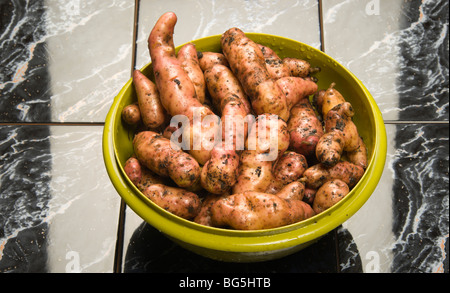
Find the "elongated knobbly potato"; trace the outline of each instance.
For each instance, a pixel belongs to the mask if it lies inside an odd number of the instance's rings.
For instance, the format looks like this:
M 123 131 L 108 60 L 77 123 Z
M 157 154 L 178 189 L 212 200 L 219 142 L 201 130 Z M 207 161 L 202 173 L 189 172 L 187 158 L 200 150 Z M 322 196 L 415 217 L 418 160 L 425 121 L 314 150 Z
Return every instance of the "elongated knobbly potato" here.
M 306 219 L 303 200 L 293 199 L 286 199 L 277 195 L 258 192 L 247 191 L 243 193 L 231 195 L 220 199 L 215 202 L 211 208 L 212 222 L 214 226 L 224 227 L 229 227 L 240 230 L 250 230 L 267 229 L 279 227 L 295 223 Z
M 290 138 L 290 144 L 289 148 L 294 151 L 307 157 L 311 157 L 315 154 L 316 146 L 318 142 L 324 133 L 322 124 L 309 101 L 310 100 L 304 99 L 295 105 L 291 110 L 291 116 L 288 122 L 288 127 Z
M 322 116 L 324 117 L 327 115 L 328 111 L 332 109 L 335 106 L 341 104 L 345 102 L 345 99 L 339 91 L 335 89 L 336 84 L 332 83 L 323 93 L 320 93 L 315 101 L 317 103 L 318 111 L 321 112 Z
M 262 153 L 257 153 L 254 151 L 244 150 L 240 156 L 240 163 L 238 169 L 238 176 L 236 184 L 232 188 L 232 193 L 241 193 L 245 191 L 252 191 L 265 192 L 273 180 L 272 169 L 273 161 L 266 159 L 268 154 Z
M 203 167 L 201 175 L 201 184 L 204 189 L 214 194 L 222 194 L 230 190 L 235 185 L 238 176 L 239 156 L 234 149 L 227 149 L 224 143 L 218 143 L 211 152 L 211 157 Z
M 216 64 L 204 72 L 207 87 L 212 99 L 213 104 L 221 112 L 222 132 L 222 141 L 216 145 L 211 153 L 211 157 L 204 166 L 202 171 L 201 184 L 208 191 L 215 194 L 221 194 L 229 190 L 236 182 L 238 173 L 239 159 L 238 151 L 243 149 L 248 130 L 246 117 L 250 110 L 246 96 L 239 82 L 228 67 L 220 64 Z
M 175 150 L 171 147 L 170 140 L 165 138 L 161 135 L 151 131 L 144 131 L 135 135 L 133 142 L 134 152 L 139 162 L 160 176 L 170 177 L 178 186 L 186 188 L 192 188 L 200 182 L 201 169 L 197 161 L 191 156 L 181 150 Z
M 251 107 L 248 101 L 248 98 L 238 80 L 228 67 L 219 64 L 211 67 L 204 72 L 207 87 L 211 97 L 213 105 L 221 113 L 222 131 L 222 140 L 228 143 L 232 143 L 233 149 L 236 149 L 236 143 L 241 141 L 241 146 L 240 150 L 242 150 L 248 131 L 248 124 L 245 117 L 250 113 Z M 231 126 L 233 128 L 227 128 L 227 126 Z
M 358 142 L 358 147 L 354 150 L 347 153 L 348 160 L 354 164 L 360 166 L 364 169 L 366 169 L 368 164 L 367 151 L 366 145 L 361 137 L 360 136 Z
M 353 151 L 357 149 L 359 145 L 359 137 L 358 130 L 352 119 L 354 112 L 353 108 L 350 103 L 344 102 L 330 109 L 325 117 L 325 132 L 337 131 L 341 132 L 344 138 L 344 144 L 343 151 Z
M 240 158 L 239 173 L 237 181 L 232 190 L 232 193 L 242 193 L 246 191 L 252 191 L 265 192 L 273 181 L 272 167 L 280 155 L 285 152 L 289 144 L 289 136 L 286 123 L 275 115 L 264 114 L 266 115 L 259 115 L 252 127 L 246 142 L 246 150 L 241 153 Z
M 268 114 L 257 115 L 255 122 L 251 126 L 249 134 L 245 143 L 245 148 L 248 150 L 253 150 L 257 153 L 265 153 L 269 154 L 273 153 L 272 161 L 275 162 L 278 157 L 286 151 L 289 145 L 289 135 L 287 123 L 277 115 Z
M 317 158 L 323 165 L 327 167 L 331 167 L 338 163 L 341 159 L 341 158 L 345 144 L 345 139 L 343 135 L 340 131 L 333 131 L 326 133 L 321 137 L 317 143 L 315 152 Z
M 223 197 L 229 195 L 227 194 L 223 195 L 211 194 L 207 194 L 203 200 L 202 201 L 201 209 L 193 221 L 196 223 L 201 224 L 207 226 L 213 226 L 212 220 L 211 209 L 214 203 Z
M 176 55 L 173 40 L 174 27 L 177 21 L 176 15 L 172 12 L 167 12 L 160 17 L 156 23 L 149 36 L 148 43 L 156 84 L 158 88 L 163 106 L 171 116 L 182 115 L 188 119 L 191 123 L 189 130 L 190 132 L 190 139 L 189 152 L 202 166 L 210 157 L 210 153 L 215 142 L 215 138 L 218 133 L 218 125 L 213 123 L 205 125 L 201 123 L 204 117 L 216 115 L 210 109 L 198 101 L 194 85 L 192 81 L 181 65 Z M 195 142 L 194 137 L 199 137 L 201 143 L 200 147 L 193 146 Z M 199 121 L 194 126 L 194 115 L 197 113 L 199 117 Z
M 341 161 L 332 167 L 328 168 L 320 163 L 312 166 L 307 169 L 303 174 L 301 181 L 304 182 L 307 188 L 317 189 L 321 186 L 327 181 L 334 179 L 339 179 L 343 181 L 351 188 L 355 186 L 360 180 L 364 173 L 364 169 L 361 167 L 352 163 L 345 161 Z
M 133 83 L 135 87 L 142 121 L 143 121 L 144 125 L 150 129 L 155 129 L 161 126 L 167 119 L 166 112 L 161 103 L 158 90 L 155 84 L 148 78 L 139 70 L 133 70 Z
M 177 57 L 180 62 L 181 67 L 184 69 L 193 83 L 195 90 L 197 99 L 203 104 L 205 100 L 205 93 L 206 87 L 202 69 L 201 69 L 197 55 L 197 52 L 194 44 L 190 43 L 186 43 L 179 51 Z
M 143 189 L 142 193 L 153 202 L 162 208 L 182 218 L 191 219 L 198 215 L 200 211 L 201 207 L 201 201 L 199 197 L 193 192 L 187 191 L 181 188 L 171 187 L 161 184 L 153 184 Z
M 199 64 L 203 72 L 215 65 L 218 64 L 223 65 L 228 67 L 230 65 L 229 64 L 226 58 L 222 53 L 212 52 L 202 52 L 198 51 L 197 54 L 199 62 Z
M 310 63 L 308 61 L 300 59 L 288 57 L 282 59 L 282 64 L 286 67 L 288 71 L 290 76 L 302 77 L 306 77 L 313 73 L 319 72 L 321 69 L 317 67 L 312 67 Z
M 290 111 L 296 104 L 304 100 L 308 100 L 308 96 L 312 95 L 317 91 L 318 87 L 316 83 L 310 79 L 306 78 L 298 77 L 283 77 L 276 81 L 277 85 L 281 88 L 286 97 L 287 106 Z
M 138 189 L 142 191 L 147 187 L 154 184 L 161 184 L 170 185 L 169 181 L 153 172 L 149 169 L 141 164 L 138 159 L 134 157 L 130 157 L 125 163 L 124 170 L 128 177 Z
M 295 200 L 302 201 L 304 196 L 305 188 L 304 184 L 298 181 L 293 181 L 286 185 L 279 191 L 275 194 L 279 197 L 286 200 Z
M 130 157 L 125 163 L 124 170 L 129 178 L 144 195 L 157 205 L 170 212 L 180 217 L 187 219 L 191 219 L 197 216 L 200 211 L 201 205 L 201 200 L 196 194 L 180 188 L 172 187 L 165 185 L 163 179 L 152 172 L 145 167 L 141 165 L 139 161 L 134 157 Z
M 312 67 L 308 61 L 300 59 L 287 57 L 282 59 L 277 55 L 275 51 L 268 47 L 263 45 L 259 44 L 264 57 L 265 57 L 266 67 L 270 75 L 273 79 L 277 79 L 290 76 L 297 77 L 307 77 L 311 75 L 309 74 L 315 73 L 320 71 L 320 68 L 316 67 Z
M 244 32 L 237 28 L 231 28 L 222 35 L 221 42 L 223 53 L 227 59 L 233 72 L 241 83 L 252 104 L 253 109 L 257 115 L 268 113 L 275 114 L 286 121 L 289 117 L 289 111 L 287 107 L 286 99 L 279 87 L 270 76 L 265 65 L 265 60 L 262 52 L 259 46 L 254 42 L 245 36 Z
M 284 66 L 281 58 L 277 55 L 275 51 L 268 47 L 260 44 L 258 44 L 263 54 L 265 61 L 266 67 L 268 71 L 271 78 L 276 80 L 277 79 L 284 77 L 290 76 L 289 70 L 290 69 L 285 66 Z

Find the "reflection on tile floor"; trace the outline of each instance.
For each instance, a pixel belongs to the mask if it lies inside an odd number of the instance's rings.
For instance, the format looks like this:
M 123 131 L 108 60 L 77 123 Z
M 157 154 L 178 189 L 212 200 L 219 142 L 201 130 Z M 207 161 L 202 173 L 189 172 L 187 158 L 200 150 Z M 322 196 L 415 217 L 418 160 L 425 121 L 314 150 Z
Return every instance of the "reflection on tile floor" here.
M 72 126 L 11 126 L 0 128 L 1 165 L 0 230 L 0 272 L 69 272 L 73 271 L 94 272 L 112 272 L 115 246 L 120 199 L 111 184 L 104 168 L 101 149 L 101 135 L 104 128 L 89 126 L 82 127 Z
M 226 263 L 217 261 L 200 256 L 182 248 L 170 240 L 158 231 L 145 222 L 142 222 L 134 231 L 129 241 L 124 258 L 123 269 L 125 273 L 237 273 L 333 273 L 337 271 L 337 259 L 335 247 L 336 236 L 333 231 L 326 235 L 311 247 L 305 249 L 300 252 L 294 254 L 280 259 L 258 263 Z

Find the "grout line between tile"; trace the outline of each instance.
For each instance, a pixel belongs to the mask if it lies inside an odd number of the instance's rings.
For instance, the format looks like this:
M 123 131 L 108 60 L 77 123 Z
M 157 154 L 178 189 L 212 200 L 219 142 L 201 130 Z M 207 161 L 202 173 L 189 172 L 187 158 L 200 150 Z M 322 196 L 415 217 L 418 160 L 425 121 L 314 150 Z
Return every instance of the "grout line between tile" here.
M 320 42 L 320 50 L 324 52 L 325 52 L 324 33 L 323 24 L 324 26 L 323 19 L 323 9 L 322 0 L 318 0 L 318 8 L 319 24 Z
M 103 122 L 0 122 L 0 126 L 102 126 L 102 127 L 106 124 Z
M 449 121 L 423 121 L 425 120 L 419 121 L 406 121 L 398 120 L 400 121 L 392 120 L 384 120 L 384 123 L 387 124 L 449 124 Z

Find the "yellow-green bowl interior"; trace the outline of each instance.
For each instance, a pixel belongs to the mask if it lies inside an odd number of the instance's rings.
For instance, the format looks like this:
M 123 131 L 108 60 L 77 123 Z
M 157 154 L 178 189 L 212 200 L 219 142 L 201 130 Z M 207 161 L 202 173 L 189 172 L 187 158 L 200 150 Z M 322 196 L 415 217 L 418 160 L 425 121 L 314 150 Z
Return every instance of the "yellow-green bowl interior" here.
M 132 140 L 135 129 L 122 122 L 121 113 L 123 107 L 136 101 L 136 94 L 131 78 L 124 86 L 115 99 L 106 118 L 103 137 L 103 152 L 106 169 L 111 180 L 118 193 L 131 208 L 147 222 L 171 238 L 198 253 L 213 257 L 218 254 L 218 259 L 227 260 L 227 252 L 251 255 L 258 252 L 281 251 L 273 256 L 282 255 L 292 247 L 302 247 L 313 242 L 341 224 L 358 211 L 374 191 L 383 171 L 386 155 L 386 135 L 382 116 L 372 96 L 362 83 L 348 70 L 321 51 L 302 43 L 282 37 L 257 33 L 247 33 L 247 36 L 256 42 L 271 47 L 281 58 L 290 57 L 308 60 L 313 66 L 322 68 L 317 75 L 319 89 L 326 89 L 332 82 L 336 83 L 335 88 L 341 92 L 347 101 L 351 103 L 356 113 L 353 119 L 368 148 L 369 165 L 362 179 L 345 198 L 328 210 L 304 221 L 279 228 L 254 231 L 241 231 L 203 226 L 178 217 L 160 208 L 145 197 L 124 174 L 123 167 L 125 162 L 133 153 Z M 220 52 L 220 34 L 193 41 L 198 51 L 207 51 Z M 153 80 L 151 62 L 140 70 Z

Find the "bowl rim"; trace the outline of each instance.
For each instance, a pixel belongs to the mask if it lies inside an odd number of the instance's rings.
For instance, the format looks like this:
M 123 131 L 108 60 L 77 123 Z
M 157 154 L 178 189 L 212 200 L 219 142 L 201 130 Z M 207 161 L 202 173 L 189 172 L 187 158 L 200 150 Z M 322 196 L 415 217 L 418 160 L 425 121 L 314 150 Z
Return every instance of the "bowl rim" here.
M 123 94 L 132 84 L 132 77 L 127 81 L 115 98 L 105 120 L 102 143 L 103 156 L 108 175 L 114 187 L 126 204 L 148 223 L 167 235 L 189 244 L 216 250 L 247 252 L 264 251 L 285 248 L 309 242 L 324 235 L 344 222 L 360 209 L 374 191 L 383 171 L 386 157 L 387 142 L 385 126 L 379 109 L 371 94 L 360 80 L 353 73 L 322 51 L 301 42 L 280 36 L 260 33 L 245 33 L 249 38 L 254 39 L 260 37 L 271 37 L 290 42 L 294 42 L 306 47 L 318 54 L 337 63 L 356 83 L 364 93 L 371 107 L 375 125 L 375 132 L 374 149 L 365 173 L 358 183 L 346 197 L 331 208 L 304 221 L 276 228 L 261 230 L 235 230 L 205 226 L 176 216 L 159 207 L 144 196 L 131 182 L 124 174 L 123 166 L 118 162 L 117 151 L 114 147 L 115 125 L 115 118 L 118 114 L 118 105 Z M 194 43 L 218 38 L 222 35 L 214 35 L 190 41 Z M 357 186 L 365 196 L 356 196 L 354 191 Z M 141 68 L 141 72 L 150 66 L 151 61 Z M 181 48 L 184 44 L 176 47 Z

